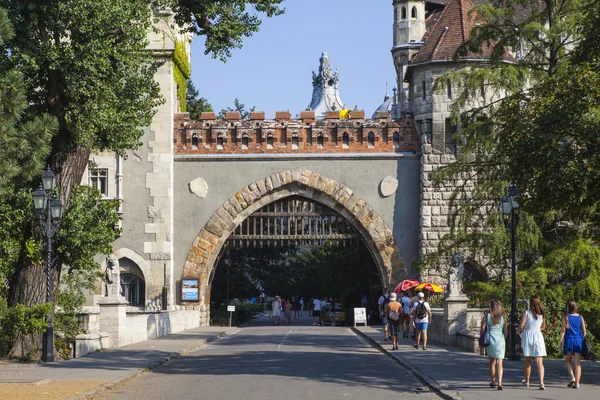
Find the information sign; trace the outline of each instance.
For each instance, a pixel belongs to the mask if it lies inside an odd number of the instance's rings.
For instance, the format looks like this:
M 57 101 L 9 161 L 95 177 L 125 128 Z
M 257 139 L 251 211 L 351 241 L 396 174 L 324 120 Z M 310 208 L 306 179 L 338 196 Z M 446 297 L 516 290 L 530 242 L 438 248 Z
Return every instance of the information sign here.
M 367 325 L 367 321 L 366 308 L 354 308 L 354 323 L 355 327 L 356 325 L 361 323 Z
M 199 279 L 183 279 L 181 286 L 181 301 L 199 301 Z
M 235 312 L 235 307 L 234 305 L 230 305 L 228 306 L 227 307 L 227 311 L 230 312 Z

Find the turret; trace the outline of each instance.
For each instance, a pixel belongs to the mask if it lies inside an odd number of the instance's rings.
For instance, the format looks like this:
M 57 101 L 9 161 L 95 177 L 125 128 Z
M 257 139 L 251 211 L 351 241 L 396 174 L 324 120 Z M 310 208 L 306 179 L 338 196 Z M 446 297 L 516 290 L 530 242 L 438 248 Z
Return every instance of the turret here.
M 394 10 L 393 43 L 392 54 L 397 74 L 397 85 L 400 97 L 399 103 L 402 112 L 406 111 L 406 100 L 404 84 L 403 83 L 407 65 L 412 56 L 419 50 L 422 45 L 422 39 L 426 32 L 425 15 L 425 0 L 394 0 L 393 4 Z

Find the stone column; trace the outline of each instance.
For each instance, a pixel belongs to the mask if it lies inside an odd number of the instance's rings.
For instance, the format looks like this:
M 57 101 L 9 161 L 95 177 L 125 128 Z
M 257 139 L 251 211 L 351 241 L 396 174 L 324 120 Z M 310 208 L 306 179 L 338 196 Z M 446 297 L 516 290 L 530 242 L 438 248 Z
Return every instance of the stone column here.
M 457 336 L 459 331 L 467 327 L 467 308 L 469 300 L 467 296 L 448 297 L 443 301 L 444 314 L 444 322 L 445 326 L 444 332 L 446 344 L 455 346 L 458 345 L 458 340 Z
M 100 312 L 100 321 L 101 331 L 109 334 L 110 336 L 109 347 L 113 348 L 122 346 L 126 344 L 126 313 L 128 302 L 122 297 L 118 298 L 110 297 L 104 297 L 99 300 Z

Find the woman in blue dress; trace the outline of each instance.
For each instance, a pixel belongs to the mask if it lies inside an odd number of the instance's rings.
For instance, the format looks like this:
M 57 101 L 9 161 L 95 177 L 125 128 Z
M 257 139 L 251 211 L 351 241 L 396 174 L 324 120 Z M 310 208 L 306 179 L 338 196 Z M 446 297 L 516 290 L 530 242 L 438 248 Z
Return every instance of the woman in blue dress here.
M 583 342 L 586 332 L 586 328 L 584 320 L 582 316 L 578 314 L 578 310 L 577 305 L 574 300 L 569 300 L 566 305 L 566 312 L 563 318 L 560 337 L 560 343 L 563 344 L 563 353 L 565 357 L 568 372 L 570 376 L 570 381 L 567 386 L 578 390 L 581 377 L 581 366 L 580 362 L 582 354 Z
M 503 361 L 505 354 L 505 338 L 507 334 L 508 325 L 506 324 L 505 311 L 500 301 L 495 299 L 490 302 L 489 311 L 483 318 L 481 326 L 481 334 L 488 325 L 489 326 L 490 336 L 490 345 L 486 348 L 490 364 L 489 364 L 491 380 L 490 387 L 492 388 L 496 387 L 500 390 L 503 390 L 502 382 L 503 372 Z

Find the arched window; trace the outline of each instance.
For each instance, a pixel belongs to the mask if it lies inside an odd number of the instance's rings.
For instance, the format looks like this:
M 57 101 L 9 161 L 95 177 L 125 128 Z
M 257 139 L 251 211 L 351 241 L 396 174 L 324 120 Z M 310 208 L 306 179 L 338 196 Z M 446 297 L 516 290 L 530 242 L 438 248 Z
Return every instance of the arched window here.
M 292 136 L 292 149 L 293 149 L 297 150 L 299 146 L 298 147 L 299 141 L 298 135 L 297 133 L 293 133 Z
M 197 134 L 194 133 L 192 136 L 192 149 L 197 149 L 198 147 L 199 140 Z
M 416 6 L 413 6 L 412 10 L 411 11 L 411 18 L 416 19 L 417 17 L 417 10 Z
M 398 150 L 400 146 L 399 145 L 400 139 L 398 131 L 393 134 L 393 145 L 396 150 Z
M 143 280 L 137 276 L 133 274 L 125 273 L 120 273 L 120 282 L 122 294 L 128 302 L 130 306 L 144 306 L 145 298 L 145 285 Z
M 407 11 L 405 7 L 403 6 L 401 9 L 401 20 L 406 20 L 407 18 Z
M 223 134 L 219 134 L 217 137 L 217 149 L 221 150 L 223 149 L 224 139 Z
M 242 149 L 248 149 L 248 145 L 249 139 L 248 141 L 248 136 L 247 134 L 243 134 L 242 137 Z
M 324 145 L 324 138 L 322 133 L 319 133 L 317 138 L 317 142 L 318 148 L 322 149 Z
M 273 147 L 273 136 L 272 134 L 268 134 L 267 137 L 267 149 L 272 149 Z
M 374 148 L 374 144 L 375 140 L 374 133 L 372 132 L 371 131 L 368 135 L 368 148 Z
M 342 146 L 344 149 L 348 149 L 349 147 L 349 137 L 348 133 L 345 132 L 343 135 L 342 140 Z

